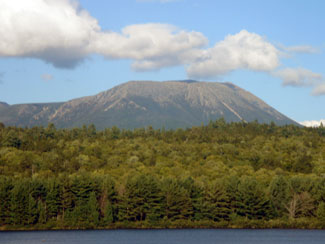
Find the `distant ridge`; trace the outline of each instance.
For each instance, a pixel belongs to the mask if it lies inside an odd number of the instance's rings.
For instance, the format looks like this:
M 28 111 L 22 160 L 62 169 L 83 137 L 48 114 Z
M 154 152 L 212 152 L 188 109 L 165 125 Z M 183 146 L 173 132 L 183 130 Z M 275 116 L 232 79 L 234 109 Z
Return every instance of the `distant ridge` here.
M 178 82 L 191 83 L 195 83 L 199 81 L 193 80 L 174 80 L 172 81 L 168 81 L 171 82 Z
M 155 128 L 183 128 L 200 125 L 223 117 L 227 121 L 252 121 L 257 120 L 262 123 L 268 123 L 272 121 L 279 125 L 292 124 L 299 124 L 280 113 L 252 94 L 231 83 L 205 82 L 200 82 L 193 80 L 178 80 L 161 82 L 149 81 L 132 81 L 122 84 L 93 96 L 89 96 L 71 100 L 67 102 L 11 105 L 0 103 L 0 121 L 6 125 L 25 126 L 31 127 L 38 125 L 45 126 L 49 123 L 53 123 L 60 128 L 66 128 L 79 127 L 85 124 L 94 124 L 99 129 L 115 126 L 130 129 L 144 127 L 151 125 Z

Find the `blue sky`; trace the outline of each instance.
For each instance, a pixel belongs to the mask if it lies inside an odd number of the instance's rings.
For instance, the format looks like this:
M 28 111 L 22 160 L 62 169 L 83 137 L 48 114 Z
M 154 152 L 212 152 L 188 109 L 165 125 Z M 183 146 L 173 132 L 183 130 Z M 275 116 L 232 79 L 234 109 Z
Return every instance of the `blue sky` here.
M 275 1 L 235 0 L 231 1 L 187 0 L 162 1 L 138 0 L 109 1 L 91 0 L 70 1 L 66 0 L 0 0 L 0 100 L 12 104 L 23 103 L 64 101 L 83 96 L 92 95 L 130 80 L 155 80 L 160 81 L 192 78 L 205 81 L 229 81 L 251 92 L 278 110 L 296 121 L 319 120 L 325 119 L 324 107 L 325 103 L 325 44 L 324 17 L 325 1 L 319 0 L 307 1 L 297 0 Z

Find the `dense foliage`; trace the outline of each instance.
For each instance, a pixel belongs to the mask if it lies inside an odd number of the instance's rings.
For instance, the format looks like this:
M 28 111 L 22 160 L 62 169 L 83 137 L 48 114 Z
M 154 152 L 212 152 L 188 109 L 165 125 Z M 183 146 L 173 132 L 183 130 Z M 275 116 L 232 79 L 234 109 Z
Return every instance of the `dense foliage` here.
M 233 123 L 227 124 L 221 119 L 204 126 L 183 130 L 155 130 L 151 128 L 130 130 L 121 130 L 115 127 L 99 131 L 92 126 L 67 130 L 57 130 L 52 123 L 46 128 L 40 127 L 26 128 L 6 127 L 0 123 L 0 225 L 2 229 L 55 228 L 190 227 L 278 227 L 321 228 L 325 227 L 325 128 L 303 128 L 291 125 L 279 127 L 274 124 L 242 123 Z

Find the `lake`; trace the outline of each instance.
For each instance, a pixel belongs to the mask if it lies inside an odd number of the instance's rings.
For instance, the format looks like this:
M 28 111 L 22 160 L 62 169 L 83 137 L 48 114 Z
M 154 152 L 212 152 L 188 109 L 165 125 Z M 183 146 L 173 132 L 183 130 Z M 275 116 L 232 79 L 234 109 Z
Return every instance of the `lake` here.
M 161 244 L 221 244 L 232 244 L 236 243 L 247 244 L 292 244 L 325 244 L 325 231 L 319 230 L 262 230 L 230 229 L 226 230 L 220 229 L 183 229 L 181 230 L 96 230 L 64 231 L 29 231 L 0 232 L 0 244 L 36 244 L 40 243 L 63 244 L 82 244 L 86 243 L 97 244 Z

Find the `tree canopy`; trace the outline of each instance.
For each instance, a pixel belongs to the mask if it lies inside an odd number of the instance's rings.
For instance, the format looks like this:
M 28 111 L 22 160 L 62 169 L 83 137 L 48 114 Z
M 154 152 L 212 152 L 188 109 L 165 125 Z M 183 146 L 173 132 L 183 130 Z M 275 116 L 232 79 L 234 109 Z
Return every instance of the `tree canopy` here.
M 52 123 L 45 127 L 21 128 L 0 126 L 0 225 L 2 229 L 33 228 L 100 228 L 147 227 L 287 227 L 316 228 L 325 227 L 325 127 L 305 128 L 292 125 L 279 126 L 254 122 L 226 123 L 221 119 L 204 126 L 173 130 L 146 128 L 124 130 L 114 127 L 99 131 L 92 125 L 73 129 L 56 129 Z

